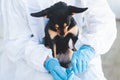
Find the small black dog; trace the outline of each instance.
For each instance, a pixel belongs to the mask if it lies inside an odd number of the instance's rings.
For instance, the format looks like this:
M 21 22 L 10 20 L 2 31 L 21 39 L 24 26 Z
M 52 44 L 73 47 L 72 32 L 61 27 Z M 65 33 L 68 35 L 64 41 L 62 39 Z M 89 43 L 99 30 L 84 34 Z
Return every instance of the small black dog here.
M 83 12 L 88 9 L 86 8 L 79 8 L 72 6 L 67 6 L 67 4 L 63 2 L 59 2 L 50 7 L 46 9 L 36 13 L 32 13 L 31 15 L 35 17 L 45 17 L 49 18 L 49 20 L 45 28 L 45 39 L 44 37 L 45 42 L 45 46 L 51 48 L 53 52 L 53 56 L 58 58 L 59 62 L 60 62 L 61 66 L 66 67 L 66 68 L 71 66 L 71 63 L 72 51 L 75 51 L 76 50 L 74 46 L 78 38 L 79 30 L 73 17 L 71 16 L 75 13 L 79 13 Z M 68 44 L 72 43 L 72 47 Z

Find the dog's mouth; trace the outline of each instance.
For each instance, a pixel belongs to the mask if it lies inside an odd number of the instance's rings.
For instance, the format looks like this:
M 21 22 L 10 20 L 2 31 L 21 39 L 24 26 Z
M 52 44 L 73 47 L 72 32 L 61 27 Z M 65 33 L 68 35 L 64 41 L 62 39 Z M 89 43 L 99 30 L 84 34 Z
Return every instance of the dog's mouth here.
M 61 66 L 65 67 L 66 68 L 72 67 L 71 66 L 71 60 L 73 52 L 71 49 L 69 49 L 64 53 L 60 53 L 56 55 L 56 57 L 59 61 Z

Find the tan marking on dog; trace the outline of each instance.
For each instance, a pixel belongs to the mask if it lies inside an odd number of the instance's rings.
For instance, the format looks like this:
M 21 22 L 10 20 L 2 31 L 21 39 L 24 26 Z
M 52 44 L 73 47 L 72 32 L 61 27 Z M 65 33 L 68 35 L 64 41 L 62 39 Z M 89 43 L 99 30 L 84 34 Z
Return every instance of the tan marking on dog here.
M 55 24 L 55 28 L 59 28 L 59 25 L 57 24 Z
M 78 28 L 79 27 L 75 26 L 74 27 L 70 29 L 70 30 L 66 32 L 64 36 L 65 36 L 69 33 L 71 33 L 75 35 L 76 37 L 78 33 Z
M 46 15 L 42 17 L 46 18 L 49 16 Z
M 54 39 L 54 37 L 58 35 L 58 33 L 52 30 L 48 30 L 49 34 L 50 34 L 50 38 L 53 39 Z
M 77 14 L 74 12 L 72 12 L 72 15 Z
M 68 27 L 67 25 L 64 29 L 64 30 L 65 35 L 68 31 Z
M 66 27 L 67 25 L 67 23 L 64 23 L 63 26 Z
M 63 24 L 64 28 L 64 33 L 66 33 L 68 29 L 67 23 L 65 23 Z
M 53 51 L 54 49 L 53 53 L 54 51 L 54 56 L 56 59 L 56 44 L 54 42 L 53 47 Z

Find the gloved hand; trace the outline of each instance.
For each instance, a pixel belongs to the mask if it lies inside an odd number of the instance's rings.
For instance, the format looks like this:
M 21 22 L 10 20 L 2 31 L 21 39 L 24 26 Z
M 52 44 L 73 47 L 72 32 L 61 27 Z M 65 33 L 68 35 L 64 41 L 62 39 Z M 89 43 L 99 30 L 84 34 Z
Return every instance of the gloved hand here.
M 74 73 L 75 72 L 71 72 L 70 74 L 69 72 L 68 79 L 69 80 L 80 80 L 75 78 L 76 77 Z
M 57 59 L 55 58 L 49 58 L 45 63 L 45 67 L 52 75 L 54 79 L 55 80 L 67 80 L 67 74 L 64 68 L 60 66 L 60 65 Z
M 81 46 L 78 51 L 74 52 L 72 58 L 72 67 L 74 72 L 76 73 L 80 73 L 85 72 L 88 68 L 88 64 L 89 66 L 90 60 L 94 57 L 95 53 L 95 50 L 91 47 L 87 45 L 83 45 L 85 46 Z
M 68 77 L 68 79 L 66 80 L 82 80 L 80 78 L 76 76 L 72 70 L 73 69 L 67 68 L 66 70 Z

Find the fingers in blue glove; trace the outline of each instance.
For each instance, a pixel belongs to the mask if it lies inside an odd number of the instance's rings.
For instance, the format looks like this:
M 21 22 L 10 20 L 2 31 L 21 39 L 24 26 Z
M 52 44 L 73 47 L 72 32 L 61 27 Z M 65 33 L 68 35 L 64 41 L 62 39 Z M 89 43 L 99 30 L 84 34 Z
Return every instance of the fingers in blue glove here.
M 87 71 L 86 70 L 86 63 L 85 65 L 86 61 L 81 61 L 82 63 L 82 71 L 81 72 Z
M 75 76 L 73 72 L 71 72 L 68 76 L 68 80 L 75 80 L 74 77 Z
M 57 72 L 52 71 L 51 74 L 54 75 L 54 77 L 53 75 L 54 80 L 63 80 L 55 73 Z
M 65 70 L 61 67 L 57 59 L 55 58 L 50 58 L 52 59 L 48 59 L 45 64 L 45 68 L 49 71 L 50 71 L 50 72 L 54 78 L 54 80 L 67 80 L 67 74 Z
M 67 75 L 66 71 L 61 67 L 57 66 L 54 68 L 54 72 L 63 80 L 67 80 Z
M 81 47 L 80 48 L 78 51 L 74 52 L 73 56 L 72 57 L 72 64 L 73 70 L 75 73 L 79 73 L 84 72 L 88 69 L 88 67 L 90 60 L 94 57 L 95 51 L 93 48 L 87 45 L 85 45 Z
M 82 63 L 81 59 L 79 62 L 77 59 L 77 73 L 81 73 L 82 71 L 82 67 L 83 69 L 82 65 L 83 66 Z
M 78 68 L 78 73 L 81 73 L 87 71 L 88 67 L 88 63 L 89 62 L 85 61 L 82 60 L 78 62 L 78 65 L 77 70 Z
M 70 71 L 69 75 L 68 73 L 68 79 L 66 80 L 82 80 L 80 78 L 75 75 L 73 71 Z
M 72 60 L 72 67 L 74 72 L 77 73 L 78 73 L 77 66 L 77 61 L 75 57 L 73 57 Z M 73 56 L 74 56 L 74 55 L 73 54 Z

